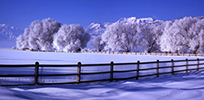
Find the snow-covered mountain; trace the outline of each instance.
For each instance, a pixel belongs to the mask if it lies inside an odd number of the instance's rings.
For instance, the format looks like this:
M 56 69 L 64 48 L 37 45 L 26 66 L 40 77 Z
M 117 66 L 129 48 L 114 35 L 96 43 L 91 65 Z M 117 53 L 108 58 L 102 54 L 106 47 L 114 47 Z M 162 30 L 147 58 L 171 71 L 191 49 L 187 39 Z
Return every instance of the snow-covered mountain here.
M 93 36 L 97 36 L 102 34 L 105 30 L 107 26 L 108 25 L 104 26 L 106 25 L 99 23 L 91 23 L 91 24 L 86 27 L 85 26 L 85 31 L 91 35 Z
M 155 21 L 151 18 L 141 18 L 137 19 L 136 17 L 131 17 L 129 18 L 122 18 L 117 21 L 117 22 L 122 23 L 144 23 L 147 24 L 152 23 Z
M 106 28 L 107 27 L 112 24 L 112 23 L 107 22 L 102 24 L 100 23 L 92 23 L 86 27 L 85 26 L 85 31 L 91 35 L 96 36 L 101 35 L 103 32 L 104 34 L 104 32 Z M 115 22 L 114 23 L 141 23 L 139 24 L 143 23 L 146 24 L 157 23 L 161 23 L 164 21 L 160 20 L 154 20 L 151 18 L 138 18 L 138 19 L 135 17 L 131 17 L 129 18 L 122 18 Z
M 10 48 L 14 46 L 15 46 L 16 38 L 17 37 L 21 34 L 23 33 L 23 31 L 19 29 L 12 26 L 11 26 L 4 24 L 0 24 L 0 48 Z
M 12 26 L 6 25 L 4 24 L 0 24 L 0 40 L 15 40 L 17 36 L 18 37 L 21 33 L 22 35 L 23 31 L 19 29 Z

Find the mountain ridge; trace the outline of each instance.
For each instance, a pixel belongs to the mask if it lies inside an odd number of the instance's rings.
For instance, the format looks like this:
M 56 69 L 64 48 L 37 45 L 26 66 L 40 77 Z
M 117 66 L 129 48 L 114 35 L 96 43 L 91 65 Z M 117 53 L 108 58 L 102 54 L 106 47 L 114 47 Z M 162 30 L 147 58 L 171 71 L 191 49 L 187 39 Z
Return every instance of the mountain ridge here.
M 23 34 L 23 31 L 15 27 L 4 24 L 0 24 L 0 40 L 15 40 L 16 38 L 17 37 L 22 34 Z
M 16 39 L 19 35 L 23 34 L 23 31 L 15 27 L 4 24 L 0 24 L 0 48 L 11 48 L 15 46 Z

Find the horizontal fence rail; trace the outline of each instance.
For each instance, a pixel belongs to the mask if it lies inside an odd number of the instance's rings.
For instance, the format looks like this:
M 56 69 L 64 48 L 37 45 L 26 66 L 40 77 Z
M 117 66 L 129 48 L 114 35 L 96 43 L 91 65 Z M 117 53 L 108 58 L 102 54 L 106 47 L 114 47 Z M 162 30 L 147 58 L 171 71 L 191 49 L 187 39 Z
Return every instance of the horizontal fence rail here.
M 159 77 L 163 75 L 168 74 L 175 75 L 176 73 L 183 72 L 187 73 L 189 71 L 195 70 L 204 69 L 204 66 L 200 66 L 204 64 L 204 59 L 200 59 L 199 58 L 195 59 L 175 60 L 171 59 L 170 61 L 162 61 L 156 60 L 158 61 L 145 62 L 141 62 L 139 61 L 131 63 L 115 63 L 112 61 L 111 63 L 101 64 L 83 64 L 79 61 L 78 64 L 63 65 L 56 65 L 58 64 L 53 65 L 43 64 L 39 64 L 39 62 L 34 63 L 36 64 L 22 65 L 0 65 L 0 82 L 0 86 L 4 86 L 25 85 L 40 85 L 61 84 L 75 84 L 93 82 L 108 81 L 112 82 L 113 81 L 121 80 L 134 79 L 139 80 L 137 79 L 148 77 Z M 2 84 L 3 80 L 8 78 L 12 78 L 15 77 L 31 77 L 31 79 L 32 83 L 26 84 Z M 28 70 L 33 70 L 33 73 L 25 74 L 18 74 L 4 73 L 4 71 L 1 71 L 2 68 L 21 68 L 22 71 L 25 68 L 33 68 Z M 42 70 L 42 68 L 50 68 L 54 69 L 61 68 L 74 68 L 71 73 L 52 73 L 54 72 L 47 73 L 43 73 L 45 69 Z M 62 77 L 65 76 L 72 76 L 72 78 L 70 82 L 69 79 L 61 79 L 67 81 L 65 82 L 46 82 L 40 81 L 38 80 L 43 80 L 42 77 L 47 77 L 44 79 L 51 77 Z M 85 68 L 92 69 L 88 67 L 98 68 L 96 67 L 108 67 L 108 70 L 104 71 L 100 71 L 87 72 L 83 72 L 83 68 Z M 96 79 L 86 80 L 86 77 L 81 77 L 84 76 L 88 76 L 90 75 L 106 75 L 106 77 L 101 79 Z M 114 75 L 117 74 L 126 74 L 124 73 L 128 73 L 132 76 L 124 77 L 119 77 L 123 75 Z M 118 67 L 130 67 L 130 69 L 119 69 L 118 71 Z M 168 69 L 168 71 L 164 70 Z M 146 65 L 145 67 L 143 66 Z

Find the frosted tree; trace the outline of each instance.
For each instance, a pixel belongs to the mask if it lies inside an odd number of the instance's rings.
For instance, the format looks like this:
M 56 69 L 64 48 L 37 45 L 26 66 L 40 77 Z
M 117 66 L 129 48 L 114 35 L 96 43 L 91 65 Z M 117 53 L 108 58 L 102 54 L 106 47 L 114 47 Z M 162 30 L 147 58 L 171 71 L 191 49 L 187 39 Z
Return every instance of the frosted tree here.
M 171 27 L 172 23 L 171 21 L 168 21 L 164 22 L 165 25 L 163 34 L 162 35 L 160 39 L 160 50 L 164 52 L 172 52 L 173 51 L 172 48 L 173 47 L 172 44 L 174 43 L 170 43 L 172 38 L 174 37 L 171 37 L 171 35 L 169 33 L 170 30 L 168 29 Z
M 142 40 L 141 45 L 145 51 L 149 52 L 147 53 L 155 52 L 159 52 L 160 50 L 160 46 L 159 44 L 160 38 L 163 32 L 163 25 L 151 24 L 146 24 L 142 25 L 142 36 L 141 34 L 142 38 L 141 38 Z
M 204 53 L 204 19 L 200 20 L 199 20 L 194 24 L 193 24 L 189 31 L 190 38 L 189 39 L 189 43 L 188 45 L 191 52 L 195 54 L 202 53 Z
M 59 30 L 54 36 L 53 46 L 58 50 L 71 51 L 76 51 L 82 48 L 86 47 L 86 43 L 89 41 L 90 37 L 91 36 L 87 33 L 85 33 L 84 28 L 80 25 L 63 25 Z
M 24 31 L 24 34 L 17 37 L 16 40 L 16 48 L 21 49 L 29 49 L 28 38 L 27 33 L 28 35 L 30 31 L 27 27 Z
M 29 47 L 27 39 L 24 39 L 26 38 L 21 35 L 16 38 L 17 39 L 16 43 L 16 47 L 19 49 L 25 50 L 23 49 L 29 49 Z
M 37 21 L 32 22 L 30 26 L 30 27 L 29 31 L 30 29 L 29 33 L 25 34 L 27 33 L 23 33 L 26 35 L 24 35 L 27 39 L 28 37 L 28 41 L 30 49 L 36 50 L 40 50 L 41 49 L 40 45 L 39 45 L 41 41 L 40 42 L 41 38 L 40 35 L 43 35 L 41 34 L 43 29 L 42 30 L 41 23 L 41 22 L 37 20 Z
M 189 45 L 189 39 L 191 38 L 191 34 L 190 36 L 189 31 L 193 23 L 194 24 L 197 20 L 195 18 L 189 17 L 183 17 L 185 18 L 175 20 L 174 22 L 168 22 L 166 23 L 166 27 L 164 29 L 164 33 L 161 38 L 160 45 L 161 43 L 161 51 L 170 52 L 183 53 L 188 52 L 189 48 L 188 43 Z
M 140 27 L 140 25 L 136 23 L 121 23 L 115 22 L 117 23 L 114 23 L 107 27 L 106 31 L 102 34 L 102 41 L 106 43 L 105 49 L 107 50 L 116 51 L 124 51 L 128 52 L 132 50 L 136 49 L 139 44 L 139 36 L 141 32 Z
M 52 49 L 53 35 L 58 31 L 61 26 L 61 23 L 58 22 L 52 19 L 48 18 L 41 21 L 38 21 L 38 20 L 31 23 L 30 27 L 29 29 L 25 29 L 24 34 L 23 36 L 20 36 L 16 43 L 17 43 L 17 48 L 26 48 L 28 47 L 30 49 L 36 50 L 40 50 L 51 51 Z M 24 43 L 25 42 L 29 44 L 28 45 L 24 45 L 21 43 Z M 21 47 L 20 46 L 21 44 Z
M 61 26 L 61 23 L 55 21 L 55 20 L 48 18 L 49 19 L 45 19 L 40 22 L 41 21 L 34 21 L 30 26 L 31 33 L 30 36 L 31 34 L 30 42 L 28 42 L 32 44 L 30 44 L 34 49 L 38 49 L 36 47 L 40 48 L 39 49 L 48 51 L 52 49 L 53 35 L 58 31 Z
M 103 42 L 102 41 L 100 34 L 99 36 L 94 36 L 94 38 L 91 42 L 91 44 L 96 50 L 100 51 L 104 49 L 105 43 Z

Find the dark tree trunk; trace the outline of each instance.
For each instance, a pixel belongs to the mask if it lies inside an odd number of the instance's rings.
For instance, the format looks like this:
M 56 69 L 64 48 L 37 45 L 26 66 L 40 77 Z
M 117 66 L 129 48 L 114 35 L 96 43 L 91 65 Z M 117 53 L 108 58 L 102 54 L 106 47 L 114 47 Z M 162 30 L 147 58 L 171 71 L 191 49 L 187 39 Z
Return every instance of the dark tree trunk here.
M 148 53 L 151 53 L 150 49 L 149 51 L 148 49 Z
M 130 52 L 130 50 L 125 50 L 125 52 Z
M 78 48 L 77 51 L 78 53 L 81 52 L 81 48 Z

